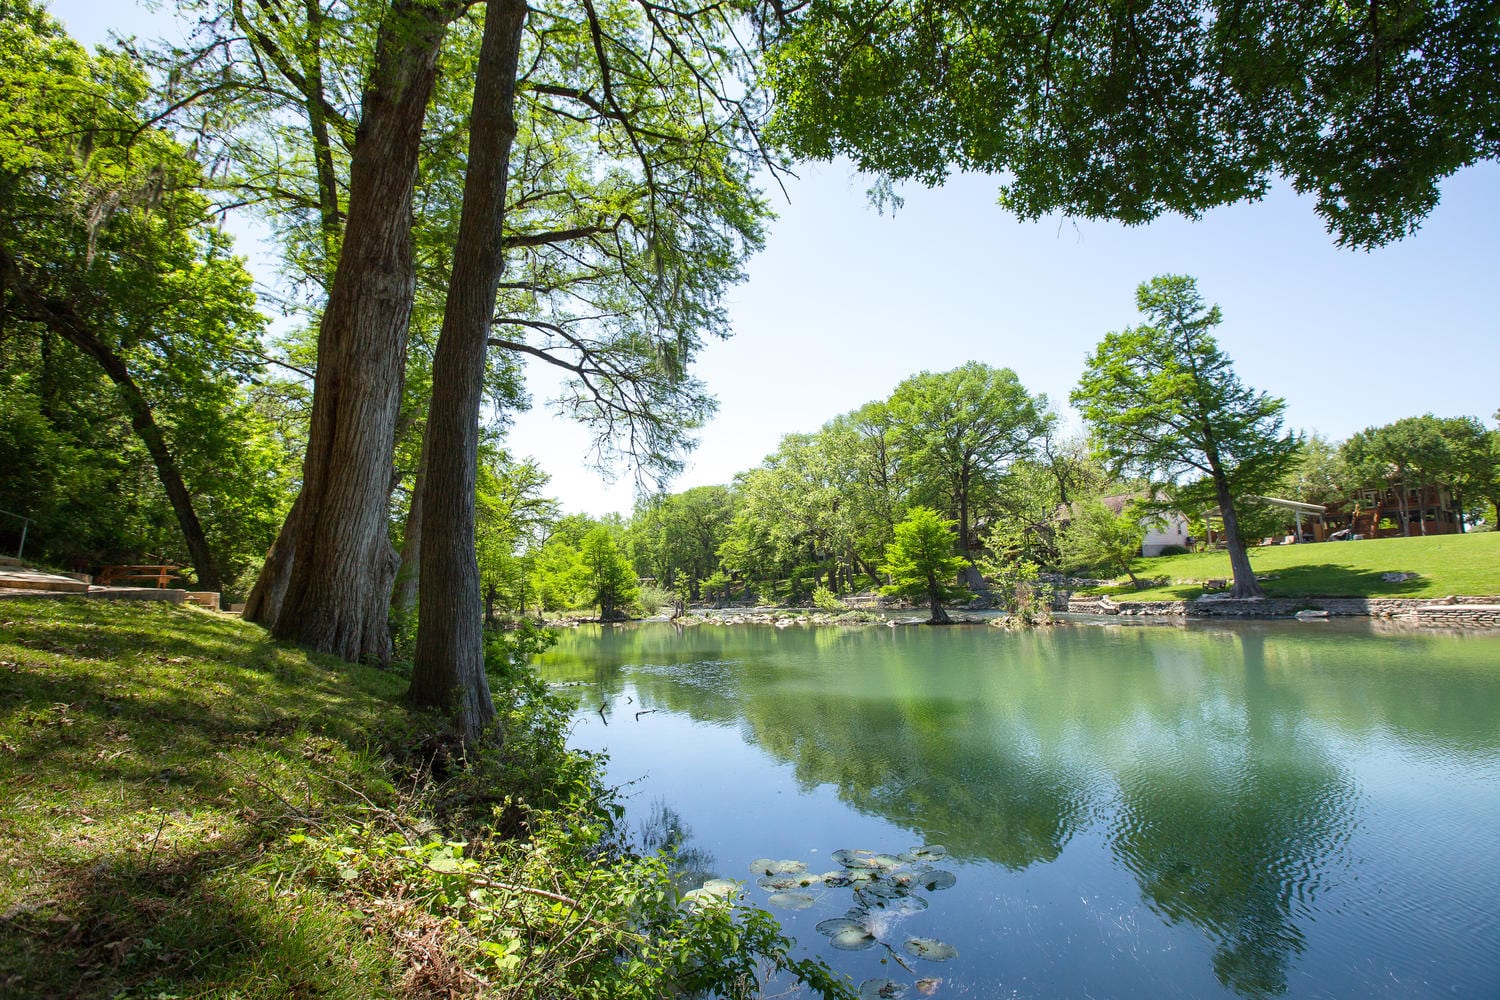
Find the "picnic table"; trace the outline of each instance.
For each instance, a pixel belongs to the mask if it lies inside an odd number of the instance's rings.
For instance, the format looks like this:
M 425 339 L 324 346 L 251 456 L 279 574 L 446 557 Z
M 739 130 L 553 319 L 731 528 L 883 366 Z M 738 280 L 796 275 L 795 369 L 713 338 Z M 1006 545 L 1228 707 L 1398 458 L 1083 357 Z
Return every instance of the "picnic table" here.
M 102 586 L 113 586 L 119 581 L 154 581 L 154 586 L 160 589 L 167 589 L 171 579 L 183 568 L 168 564 L 158 565 L 116 565 L 103 567 L 96 582 Z

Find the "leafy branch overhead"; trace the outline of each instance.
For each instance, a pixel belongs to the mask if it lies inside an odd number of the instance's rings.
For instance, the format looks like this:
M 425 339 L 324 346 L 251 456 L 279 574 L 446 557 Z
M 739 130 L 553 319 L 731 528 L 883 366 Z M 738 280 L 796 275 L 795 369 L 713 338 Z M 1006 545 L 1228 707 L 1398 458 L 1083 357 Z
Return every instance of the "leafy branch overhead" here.
M 1029 220 L 1053 212 L 1137 224 L 1171 211 L 1194 219 L 1213 206 L 1261 198 L 1278 176 L 1315 198 L 1316 210 L 1341 245 L 1367 249 L 1409 235 L 1438 202 L 1440 181 L 1463 167 L 1500 156 L 1500 109 L 1495 4 L 1468 0 L 1373 0 L 1369 3 L 1247 3 L 1219 0 L 1080 5 L 1066 0 L 1031 3 L 974 3 L 955 0 L 832 0 L 763 6 L 758 23 L 769 50 L 768 77 L 778 99 L 771 135 L 803 157 L 848 159 L 879 179 L 939 184 L 954 170 L 999 175 L 1001 204 Z

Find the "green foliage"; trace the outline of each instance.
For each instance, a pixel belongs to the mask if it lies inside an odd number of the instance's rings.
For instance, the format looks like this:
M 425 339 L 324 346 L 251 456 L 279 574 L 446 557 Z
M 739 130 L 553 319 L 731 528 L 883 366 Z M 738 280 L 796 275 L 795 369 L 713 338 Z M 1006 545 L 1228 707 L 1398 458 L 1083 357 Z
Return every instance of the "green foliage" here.
M 1342 245 L 1370 247 L 1409 235 L 1439 201 L 1438 181 L 1469 164 L 1495 158 L 1500 99 L 1489 85 L 1494 67 L 1493 9 L 1463 0 L 1432 0 L 1416 4 L 1379 0 L 1357 15 L 1339 3 L 1247 5 L 1210 0 L 1169 4 L 1077 6 L 1060 0 L 1026 4 L 917 0 L 872 4 L 857 0 L 776 6 L 763 28 L 771 38 L 768 73 L 778 101 L 773 135 L 798 155 L 827 160 L 847 156 L 887 194 L 894 180 L 939 184 L 955 169 L 1003 177 L 1001 203 L 1024 219 L 1056 212 L 1139 224 L 1170 211 L 1195 219 L 1210 207 L 1263 196 L 1276 174 L 1315 198 L 1315 208 Z
M 1288 473 L 1298 453 L 1298 438 L 1282 431 L 1285 402 L 1242 384 L 1210 332 L 1222 320 L 1218 306 L 1206 307 L 1190 276 L 1163 275 L 1137 287 L 1137 306 L 1153 322 L 1107 334 L 1087 360 L 1085 371 L 1072 395 L 1101 452 L 1111 460 L 1113 472 L 1151 477 L 1169 489 L 1170 504 L 1184 510 L 1220 509 L 1230 537 L 1236 596 L 1252 596 L 1258 590 L 1242 547 L 1243 529 L 1235 524 L 1246 495 L 1264 495 Z
M 1440 418 L 1427 414 L 1401 419 L 1379 427 L 1370 427 L 1351 436 L 1340 449 L 1340 458 L 1354 488 L 1393 488 L 1402 513 L 1403 534 L 1411 534 L 1412 512 L 1405 509 L 1409 490 L 1436 487 L 1448 489 L 1464 513 L 1478 513 L 1479 502 L 1496 496 L 1497 452 L 1494 445 L 1495 435 L 1474 417 Z M 1425 522 L 1418 521 L 1424 531 Z
M 1063 567 L 1070 572 L 1099 570 L 1114 575 L 1123 573 L 1129 575 L 1132 585 L 1140 586 L 1133 573 L 1134 560 L 1138 557 L 1145 534 L 1141 511 L 1134 504 L 1128 504 L 1117 514 L 1100 501 L 1092 500 L 1075 506 L 1071 522 L 1063 532 L 1061 546 Z
M 350 1000 L 467 990 L 482 976 L 489 996 L 649 998 L 754 989 L 764 968 L 779 968 L 828 998 L 851 998 L 850 988 L 819 962 L 798 958 L 770 915 L 744 907 L 683 907 L 666 862 L 630 853 L 615 827 L 619 807 L 599 784 L 599 760 L 566 750 L 566 710 L 527 665 L 552 637 L 529 627 L 491 638 L 489 667 L 507 721 L 507 743 L 457 758 L 427 736 L 427 721 L 401 711 L 402 679 L 388 671 L 316 658 L 269 640 L 254 626 L 169 605 L 22 602 L 0 624 L 0 660 L 12 665 L 12 709 L 0 723 L 0 742 L 33 762 L 26 788 L 0 802 L 0 819 L 12 833 L 0 851 L 0 975 L 4 982 L 40 995 L 76 991 L 86 967 L 90 995 L 286 996 L 290 991 Z
M 953 581 L 968 565 L 966 558 L 954 554 L 955 537 L 953 532 L 956 522 L 944 519 L 930 508 L 916 507 L 895 527 L 895 537 L 887 549 L 880 571 L 891 576 L 891 583 L 881 589 L 883 593 L 925 600 L 931 605 L 933 622 L 945 621 L 942 604 L 965 598 L 967 589 Z
M 199 567 L 230 580 L 268 547 L 294 487 L 293 462 L 283 435 L 248 383 L 272 381 L 260 370 L 259 339 L 264 329 L 248 275 L 199 190 L 205 183 L 195 157 L 150 117 L 145 72 L 125 51 L 87 53 L 32 4 L 11 0 L 3 9 L 7 29 L 0 41 L 0 86 L 8 96 L 0 111 L 0 270 L 6 296 L 0 306 L 8 336 L 0 346 L 0 395 L 23 415 L 3 445 L 25 476 L 9 477 L 0 489 L 0 504 L 38 519 L 37 546 L 59 562 L 139 561 L 147 555 L 189 563 L 189 545 L 173 522 L 165 463 L 182 479 L 218 565 Z M 64 458 L 75 471 L 64 476 L 46 470 Z
M 711 575 L 719 566 L 718 552 L 728 535 L 734 504 L 733 494 L 727 486 L 695 487 L 681 493 L 654 497 L 638 503 L 627 534 L 638 573 L 655 577 L 661 586 L 672 589 L 681 581 L 689 587 L 690 598 L 696 598 L 698 581 Z
M 976 513 L 986 505 L 992 505 L 1002 477 L 1012 463 L 1028 454 L 1034 441 L 1043 435 L 1051 423 L 1045 396 L 1030 396 L 1011 369 L 995 369 L 975 361 L 943 374 L 923 372 L 901 382 L 888 401 L 896 443 L 909 470 L 914 495 L 929 505 L 949 511 L 957 516 L 959 549 L 967 554 L 972 545 L 971 531 Z
M 1040 582 L 1040 566 L 1029 554 L 1026 541 L 1033 533 L 1013 522 L 997 525 L 985 536 L 985 545 L 988 555 L 981 557 L 977 564 L 1007 615 L 1006 625 L 1025 627 L 1051 623 L 1053 588 Z
M 621 551 L 609 529 L 601 525 L 593 529 L 585 536 L 582 546 L 582 559 L 588 575 L 589 602 L 598 607 L 601 622 L 613 620 L 635 599 L 639 583 L 629 561 Z
M 834 592 L 823 586 L 819 586 L 813 590 L 812 601 L 813 606 L 823 611 L 836 612 L 845 610 L 845 605 Z

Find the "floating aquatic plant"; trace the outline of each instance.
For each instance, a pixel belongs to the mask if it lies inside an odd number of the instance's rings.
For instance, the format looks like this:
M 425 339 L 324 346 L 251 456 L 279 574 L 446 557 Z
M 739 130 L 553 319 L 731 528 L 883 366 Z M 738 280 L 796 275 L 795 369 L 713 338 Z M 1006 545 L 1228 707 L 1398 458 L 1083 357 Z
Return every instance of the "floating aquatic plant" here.
M 811 907 L 816 901 L 816 897 L 809 893 L 793 891 L 776 892 L 769 897 L 768 901 L 770 905 L 789 910 L 801 910 Z
M 872 947 L 877 943 L 877 938 L 867 930 L 861 929 L 851 929 L 838 932 L 830 937 L 830 945 L 836 949 L 850 951 L 863 950 Z
M 947 961 L 957 957 L 957 950 L 954 946 L 936 939 L 919 937 L 910 937 L 902 944 L 902 950 L 910 956 L 936 962 L 941 961 Z
M 939 891 L 956 885 L 957 876 L 934 865 L 949 855 L 942 845 L 919 845 L 897 855 L 861 849 L 839 849 L 829 855 L 842 869 L 820 874 L 808 874 L 804 862 L 758 859 L 749 866 L 759 876 L 758 885 L 770 892 L 769 905 L 798 911 L 813 906 L 820 897 L 804 890 L 816 884 L 828 889 L 851 887 L 856 905 L 843 916 L 821 920 L 815 928 L 836 950 L 857 951 L 880 946 L 886 949 L 890 959 L 915 976 L 915 972 L 902 955 L 934 962 L 949 961 L 958 956 L 956 947 L 935 938 L 909 936 L 897 951 L 889 942 L 894 925 L 906 917 L 927 910 L 929 902 L 918 890 Z M 859 998 L 899 998 L 908 996 L 913 986 L 891 979 L 867 979 L 859 986 Z M 921 997 L 936 993 L 943 980 L 933 977 L 917 978 L 914 988 Z

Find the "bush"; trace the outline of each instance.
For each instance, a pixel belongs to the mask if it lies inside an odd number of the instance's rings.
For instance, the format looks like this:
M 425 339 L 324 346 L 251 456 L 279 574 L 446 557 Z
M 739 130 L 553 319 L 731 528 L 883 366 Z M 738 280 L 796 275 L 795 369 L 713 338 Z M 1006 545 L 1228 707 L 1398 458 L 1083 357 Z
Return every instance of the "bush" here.
M 845 610 L 845 605 L 833 592 L 826 587 L 820 585 L 813 591 L 812 602 L 813 606 L 823 611 L 836 612 Z
M 1174 544 L 1163 546 L 1157 554 L 1159 556 L 1176 556 L 1188 554 L 1188 549 L 1182 546 Z
M 643 616 L 649 617 L 659 614 L 663 608 L 672 609 L 678 597 L 671 591 L 659 586 L 648 584 L 642 584 L 639 588 L 635 601 L 635 606 Z

